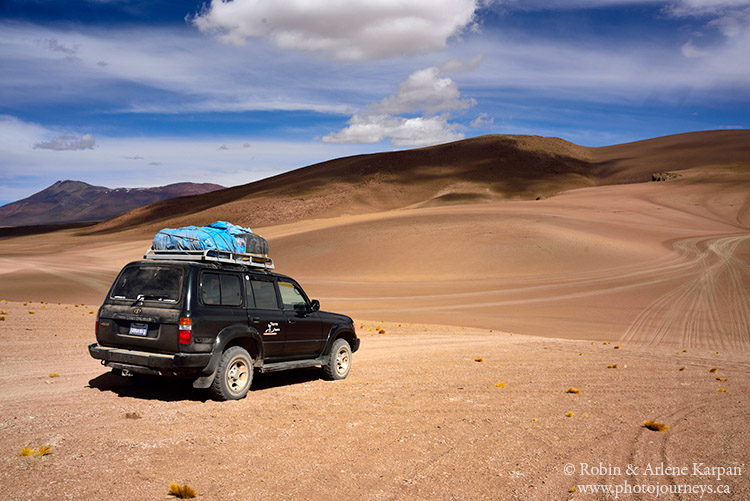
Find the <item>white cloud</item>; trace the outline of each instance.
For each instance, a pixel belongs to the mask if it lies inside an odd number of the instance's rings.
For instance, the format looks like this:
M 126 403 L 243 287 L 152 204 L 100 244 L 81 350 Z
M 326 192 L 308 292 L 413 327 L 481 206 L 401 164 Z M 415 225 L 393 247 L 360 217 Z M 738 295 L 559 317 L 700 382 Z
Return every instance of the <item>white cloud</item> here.
M 229 2 L 214 0 L 191 20 L 203 32 L 217 35 L 225 43 L 242 46 L 250 38 L 265 39 L 280 49 L 318 53 L 325 57 L 343 61 L 365 61 L 433 51 L 444 47 L 450 37 L 459 34 L 472 23 L 477 4 L 476 0 L 380 0 L 376 2 L 368 0 L 237 0 Z
M 33 149 L 46 149 L 60 151 L 67 151 L 93 149 L 95 144 L 95 140 L 93 134 L 87 133 L 79 137 L 75 136 L 57 136 L 48 141 L 42 141 L 35 144 Z
M 407 79 L 399 84 L 398 90 L 379 102 L 370 104 L 363 110 L 354 114 L 347 123 L 347 127 L 337 132 L 333 132 L 320 139 L 329 143 L 376 143 L 389 139 L 394 146 L 423 146 L 462 139 L 464 135 L 456 131 L 458 125 L 449 123 L 450 112 L 475 106 L 476 100 L 462 98 L 457 84 L 438 67 L 431 67 L 413 72 Z M 462 64 L 455 61 L 443 66 L 464 71 L 477 65 L 480 59 L 474 58 L 475 63 Z M 415 117 L 404 116 L 419 112 L 426 116 Z
M 494 124 L 494 118 L 489 116 L 485 113 L 481 113 L 481 114 L 471 121 L 470 126 L 473 128 L 483 128 L 492 127 Z
M 448 123 L 446 116 L 407 118 L 388 115 L 355 115 L 347 122 L 348 126 L 340 131 L 328 134 L 321 139 L 325 143 L 377 143 L 389 138 L 393 145 L 398 147 L 415 146 L 425 146 L 464 139 L 464 134 L 455 132 L 457 125 Z
M 371 106 L 375 113 L 386 114 L 399 114 L 416 112 L 421 110 L 430 115 L 445 111 L 463 109 L 473 106 L 475 102 L 470 99 L 461 99 L 461 95 L 457 85 L 451 78 L 443 76 L 442 72 L 437 66 L 416 71 L 404 81 L 400 83 L 398 91 L 378 103 Z

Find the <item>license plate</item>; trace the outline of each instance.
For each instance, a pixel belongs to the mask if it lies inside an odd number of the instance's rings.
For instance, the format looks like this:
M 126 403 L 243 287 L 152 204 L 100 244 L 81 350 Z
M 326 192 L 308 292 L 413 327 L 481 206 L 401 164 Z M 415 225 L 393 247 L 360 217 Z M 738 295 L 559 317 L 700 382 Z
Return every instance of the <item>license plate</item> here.
M 141 336 L 145 337 L 148 333 L 148 324 L 142 323 L 131 323 L 129 333 L 130 335 Z

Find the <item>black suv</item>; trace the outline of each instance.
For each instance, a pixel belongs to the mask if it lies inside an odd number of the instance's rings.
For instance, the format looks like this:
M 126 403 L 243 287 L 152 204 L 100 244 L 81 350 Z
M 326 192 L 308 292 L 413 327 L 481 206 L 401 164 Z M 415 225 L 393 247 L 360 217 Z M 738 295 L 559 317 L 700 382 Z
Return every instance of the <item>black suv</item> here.
M 342 379 L 348 376 L 352 358 L 360 343 L 350 317 L 321 311 L 318 300 L 310 300 L 297 282 L 290 277 L 271 272 L 273 265 L 269 259 L 260 263 L 239 259 L 234 254 L 209 251 L 194 253 L 150 253 L 142 260 L 127 264 L 118 275 L 97 315 L 95 343 L 89 346 L 90 355 L 122 375 L 178 375 L 192 377 L 194 388 L 209 388 L 217 400 L 240 399 L 246 396 L 251 384 L 254 370 L 266 372 L 306 367 L 321 366 L 328 379 Z

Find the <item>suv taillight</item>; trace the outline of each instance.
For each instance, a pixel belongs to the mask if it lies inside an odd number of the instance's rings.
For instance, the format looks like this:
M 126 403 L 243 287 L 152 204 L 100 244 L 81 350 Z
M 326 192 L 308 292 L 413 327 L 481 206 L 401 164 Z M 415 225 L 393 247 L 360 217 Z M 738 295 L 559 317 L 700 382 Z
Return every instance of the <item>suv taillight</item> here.
M 187 345 L 191 344 L 192 330 L 192 318 L 181 317 L 179 324 L 179 344 L 183 344 Z

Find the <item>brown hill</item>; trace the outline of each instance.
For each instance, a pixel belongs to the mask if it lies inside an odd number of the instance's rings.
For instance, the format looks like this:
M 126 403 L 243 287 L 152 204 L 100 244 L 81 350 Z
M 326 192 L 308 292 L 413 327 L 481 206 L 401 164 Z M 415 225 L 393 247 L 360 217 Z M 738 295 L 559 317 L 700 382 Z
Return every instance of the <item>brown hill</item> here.
M 51 186 L 27 198 L 0 207 L 0 226 L 26 226 L 101 221 L 131 209 L 154 203 L 162 200 L 189 195 L 203 194 L 223 188 L 223 186 L 207 183 L 201 184 L 185 182 L 150 188 L 120 188 L 112 189 L 100 186 L 94 186 L 83 182 L 67 180 L 56 182 Z
M 218 219 L 225 219 L 244 226 L 257 227 L 315 218 L 368 213 L 398 208 L 513 199 L 543 199 L 571 189 L 589 186 L 650 181 L 654 172 L 686 170 L 695 167 L 750 162 L 750 130 L 730 130 L 689 133 L 600 148 L 583 147 L 558 138 L 500 135 L 486 136 L 420 149 L 346 157 L 306 167 L 256 182 L 198 196 L 165 201 L 130 211 L 94 227 L 91 232 L 109 232 L 140 227 L 145 235 L 161 227 L 205 224 Z

